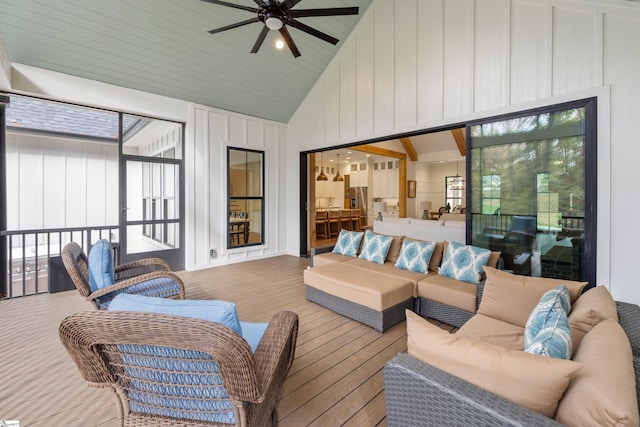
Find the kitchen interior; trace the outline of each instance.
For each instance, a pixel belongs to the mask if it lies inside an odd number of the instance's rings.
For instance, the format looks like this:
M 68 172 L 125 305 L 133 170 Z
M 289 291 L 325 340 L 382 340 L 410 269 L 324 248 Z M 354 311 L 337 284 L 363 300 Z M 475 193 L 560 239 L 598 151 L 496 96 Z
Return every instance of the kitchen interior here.
M 458 177 L 460 199 L 455 201 L 451 209 L 460 209 L 466 206 L 464 195 L 466 144 L 464 138 L 464 129 L 454 129 L 358 146 L 328 150 L 310 155 L 310 200 L 314 200 L 310 213 L 309 242 L 311 248 L 334 243 L 342 225 L 363 229 L 371 227 L 378 216 L 382 218 L 432 218 L 423 208 L 431 205 L 430 212 L 436 211 L 448 201 L 445 189 L 446 177 Z M 337 212 L 359 209 L 359 222 L 351 218 L 347 221 L 336 220 Z M 326 215 L 335 217 L 323 221 Z M 327 221 L 331 221 L 327 230 Z

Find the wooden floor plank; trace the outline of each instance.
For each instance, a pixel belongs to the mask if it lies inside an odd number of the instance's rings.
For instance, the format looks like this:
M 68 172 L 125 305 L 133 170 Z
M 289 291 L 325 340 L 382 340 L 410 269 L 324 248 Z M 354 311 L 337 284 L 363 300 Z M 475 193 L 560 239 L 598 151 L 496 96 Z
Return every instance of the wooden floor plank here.
M 406 350 L 406 323 L 402 322 L 382 334 L 368 327 L 306 300 L 302 273 L 309 264 L 307 260 L 291 256 L 282 256 L 188 272 L 180 272 L 189 299 L 215 299 L 231 301 L 236 304 L 242 320 L 266 322 L 278 311 L 291 310 L 299 314 L 300 326 L 295 360 L 277 404 L 280 426 L 325 425 L 386 426 L 382 373 L 383 365 L 397 353 Z M 0 387 L 0 419 L 19 419 L 22 426 L 113 427 L 118 425 L 114 394 L 109 390 L 88 387 L 59 341 L 57 330 L 61 320 L 71 313 L 93 309 L 75 290 L 53 294 L 43 294 L 0 301 Z

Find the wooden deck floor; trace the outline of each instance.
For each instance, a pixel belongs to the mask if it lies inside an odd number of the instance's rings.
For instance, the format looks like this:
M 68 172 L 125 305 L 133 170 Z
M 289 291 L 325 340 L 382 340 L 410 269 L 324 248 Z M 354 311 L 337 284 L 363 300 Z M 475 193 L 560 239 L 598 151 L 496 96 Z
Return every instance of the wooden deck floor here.
M 280 426 L 386 426 L 382 368 L 395 354 L 406 350 L 406 326 L 404 322 L 381 334 L 368 327 L 305 300 L 302 273 L 308 264 L 306 260 L 290 256 L 272 258 L 191 272 L 181 272 L 188 299 L 219 299 L 236 302 L 241 320 L 267 322 L 274 313 L 283 310 L 296 311 L 301 319 L 295 360 L 277 405 Z M 21 426 L 63 426 L 67 427 L 118 426 L 114 395 L 108 390 L 91 388 L 86 385 L 58 339 L 57 328 L 62 319 L 73 312 L 92 309 L 90 304 L 82 299 L 75 290 L 56 294 L 45 294 L 0 301 L 0 420 L 21 420 Z

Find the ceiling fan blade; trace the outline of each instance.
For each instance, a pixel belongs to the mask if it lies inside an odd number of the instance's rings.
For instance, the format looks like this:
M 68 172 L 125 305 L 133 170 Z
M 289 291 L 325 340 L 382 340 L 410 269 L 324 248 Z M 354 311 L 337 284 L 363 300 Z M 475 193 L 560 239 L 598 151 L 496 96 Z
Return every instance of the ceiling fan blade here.
M 301 1 L 302 0 L 285 0 L 285 2 L 283 4 L 289 9 L 290 9 L 295 6 L 295 5 Z
M 290 15 L 295 18 L 304 17 L 332 16 L 343 15 L 357 15 L 359 12 L 359 7 L 345 7 L 341 8 L 329 8 L 311 9 L 291 10 Z
M 283 26 L 279 31 L 288 47 L 289 47 L 294 57 L 298 57 L 301 56 L 300 52 L 288 31 L 286 27 L 287 26 Z
M 259 22 L 259 18 L 255 17 L 248 20 L 243 21 L 228 25 L 229 26 L 222 27 L 208 31 L 209 33 L 214 34 L 238 27 L 257 22 Z
M 309 26 L 301 22 L 294 19 L 291 19 L 288 24 L 293 27 L 319 38 L 325 41 L 335 45 L 339 42 L 339 40 L 327 34 Z
M 265 25 L 259 35 L 250 53 L 257 53 L 258 51 L 265 39 L 270 30 L 269 29 L 269 28 Z
M 214 4 L 230 7 L 247 11 L 257 13 L 258 9 L 251 7 L 240 5 L 234 3 L 230 3 L 225 1 L 217 0 L 200 0 L 202 1 Z M 256 3 L 261 4 L 256 0 Z

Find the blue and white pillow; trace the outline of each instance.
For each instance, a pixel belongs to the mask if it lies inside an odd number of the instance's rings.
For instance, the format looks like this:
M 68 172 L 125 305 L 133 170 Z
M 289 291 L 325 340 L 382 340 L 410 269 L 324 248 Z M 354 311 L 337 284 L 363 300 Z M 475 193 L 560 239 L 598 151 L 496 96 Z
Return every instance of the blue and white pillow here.
M 348 231 L 343 229 L 341 230 L 336 243 L 332 252 L 336 254 L 339 254 L 347 256 L 356 257 L 360 243 L 364 234 L 363 232 L 358 232 Z
M 89 253 L 88 260 L 89 285 L 92 292 L 94 292 L 100 289 L 114 284 L 114 279 L 113 248 L 110 242 L 105 239 L 100 239 L 94 243 Z
M 524 339 L 524 345 L 525 351 L 535 354 L 541 354 L 558 358 L 571 358 L 572 352 L 572 339 L 567 316 L 571 309 L 570 296 L 566 285 L 560 285 L 546 292 L 532 311 L 529 316 L 525 326 Z
M 359 258 L 374 262 L 380 264 L 384 264 L 387 255 L 393 240 L 393 236 L 379 234 L 369 231 L 367 231 L 364 237 L 363 247 L 359 256 Z
M 430 261 L 436 246 L 436 242 L 430 242 L 407 240 L 403 240 L 399 257 L 395 265 L 398 268 L 426 274 L 427 273 Z
M 564 310 L 555 310 L 550 312 L 537 335 L 532 339 L 524 349 L 528 353 L 563 359 L 570 359 L 572 356 L 572 337 L 567 315 Z
M 443 276 L 476 284 L 480 283 L 483 268 L 487 263 L 491 254 L 490 250 L 469 245 L 465 245 L 454 241 L 450 241 L 443 261 L 438 273 Z

